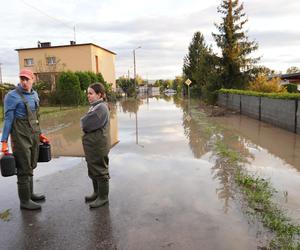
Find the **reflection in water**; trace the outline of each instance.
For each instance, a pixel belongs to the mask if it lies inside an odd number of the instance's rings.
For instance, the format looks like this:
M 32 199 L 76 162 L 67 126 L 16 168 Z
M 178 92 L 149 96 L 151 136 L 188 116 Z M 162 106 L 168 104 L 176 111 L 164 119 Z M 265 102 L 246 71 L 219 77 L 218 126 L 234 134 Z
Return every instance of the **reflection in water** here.
M 143 101 L 141 99 L 137 99 L 130 98 L 123 100 L 120 102 L 122 109 L 124 113 L 137 113 L 139 109 L 139 106 L 143 104 Z
M 212 173 L 213 179 L 218 180 L 220 186 L 216 189 L 216 193 L 218 194 L 219 199 L 224 201 L 223 211 L 226 213 L 228 212 L 228 208 L 230 207 L 230 200 L 234 200 L 234 194 L 233 190 L 234 184 L 234 178 L 232 166 L 228 162 L 224 162 L 223 159 L 219 158 L 215 160 L 215 164 L 212 168 Z
M 251 173 L 262 178 L 266 178 L 270 180 L 275 189 L 279 192 L 274 198 L 286 209 L 293 212 L 289 215 L 298 221 L 300 217 L 300 205 L 299 196 L 300 184 L 299 180 L 300 160 L 300 136 L 244 116 L 236 115 L 221 117 L 208 118 L 202 113 L 196 103 L 192 103 L 191 112 L 192 120 L 189 122 L 183 118 L 183 125 L 185 129 L 185 134 L 189 140 L 189 144 L 193 152 L 195 157 L 201 157 L 206 151 L 210 152 L 214 156 L 210 159 L 216 163 L 212 169 L 212 176 L 220 185 L 216 190 L 220 199 L 224 200 L 224 212 L 228 211 L 229 204 L 235 193 L 234 176 L 234 170 L 220 157 L 212 146 L 217 142 L 238 153 L 247 161 L 244 167 Z M 184 114 L 187 106 L 181 103 Z M 209 129 L 216 124 L 217 128 Z
M 211 168 L 213 179 L 218 180 L 219 186 L 216 190 L 219 198 L 224 201 L 224 212 L 227 213 L 230 205 L 230 200 L 234 200 L 235 194 L 236 193 L 235 186 L 235 174 L 240 165 L 233 164 L 225 158 L 219 156 L 219 150 L 216 150 L 216 146 L 212 148 L 215 159 L 215 165 Z M 254 157 L 249 151 L 245 145 L 244 139 L 234 135 L 230 131 L 222 130 L 214 139 L 217 145 L 222 148 L 224 144 L 224 146 L 229 149 L 228 156 L 230 157 L 231 152 L 238 152 L 237 156 L 241 155 L 241 159 L 250 159 Z
M 284 193 L 289 193 L 289 199 L 284 198 L 286 208 L 292 210 L 296 218 L 300 218 L 299 211 L 300 202 L 298 198 L 297 200 L 299 187 L 299 173 L 295 177 L 295 172 L 288 170 L 291 166 L 300 169 L 300 156 L 299 152 L 300 142 L 299 136 L 284 130 L 278 129 L 247 117 L 243 117 L 238 115 L 227 117 L 208 118 L 197 103 L 192 101 L 191 106 L 191 120 L 186 119 L 188 112 L 187 103 L 178 99 L 174 99 L 174 103 L 183 110 L 183 124 L 184 132 L 189 141 L 189 145 L 195 157 L 200 158 L 204 156 L 207 151 L 214 156 L 209 160 L 214 161 L 215 166 L 211 169 L 213 178 L 218 181 L 219 186 L 216 190 L 220 199 L 224 200 L 224 212 L 228 211 L 228 206 L 235 193 L 234 188 L 233 169 L 217 155 L 213 145 L 218 141 L 234 151 L 242 155 L 248 162 L 245 166 L 252 172 L 257 175 L 261 175 L 265 178 L 271 179 L 276 189 Z M 292 164 L 288 166 L 285 162 Z
M 195 158 L 199 158 L 203 155 L 209 151 L 208 145 L 209 137 L 210 137 L 206 132 L 206 128 L 200 125 L 204 122 L 202 118 L 203 114 L 199 113 L 197 114 L 198 116 L 194 115 L 193 118 L 190 115 L 190 111 L 189 102 L 178 98 L 174 98 L 174 103 L 178 106 L 182 108 L 183 114 L 182 123 L 184 130 L 184 132 L 189 141 L 190 147 L 193 153 Z
M 134 99 L 131 98 L 123 100 L 120 103 L 123 111 L 124 113 L 128 112 L 130 113 L 134 113 L 135 115 L 135 124 L 136 138 L 136 142 L 137 146 L 139 144 L 138 137 L 138 114 L 139 106 L 144 103 L 143 102 L 142 99 Z M 147 104 L 149 104 L 149 99 L 147 95 Z
M 82 133 L 80 126 L 80 119 L 87 111 L 89 107 L 82 107 L 77 109 L 69 110 L 46 115 L 41 117 L 41 125 L 44 132 L 49 138 L 51 142 L 51 147 L 52 153 L 54 157 L 63 156 L 84 156 L 81 139 Z M 110 105 L 110 122 L 111 142 L 113 147 L 118 141 L 118 130 L 116 109 L 115 105 Z
M 190 147 L 193 153 L 194 157 L 199 159 L 209 152 L 214 156 L 214 165 L 211 169 L 213 179 L 218 181 L 219 185 L 220 186 L 215 189 L 219 199 L 224 201 L 223 211 L 227 214 L 229 205 L 230 199 L 233 199 L 234 195 L 233 190 L 234 178 L 231 165 L 225 162 L 214 153 L 214 145 L 217 140 L 227 140 L 224 144 L 231 143 L 236 148 L 241 146 L 242 144 L 237 141 L 228 140 L 230 138 L 230 137 L 220 134 L 215 134 L 217 130 L 214 128 L 213 124 L 209 123 L 205 113 L 201 112 L 199 108 L 195 102 L 190 103 L 190 101 L 186 100 L 174 99 L 174 103 L 178 106 L 182 108 L 183 112 L 182 124 L 184 129 L 184 134 L 188 139 Z
M 110 214 L 110 210 L 109 206 L 103 206 L 100 211 L 95 211 L 95 213 L 89 213 L 89 217 L 87 219 L 87 224 L 90 225 L 89 229 L 90 233 L 89 235 L 89 239 L 85 245 L 85 249 L 103 249 L 108 250 L 113 249 L 117 249 L 114 238 L 113 237 L 111 221 Z
M 247 117 L 245 116 L 236 115 L 234 116 L 229 116 L 214 118 L 215 121 L 222 124 L 227 127 L 232 129 L 246 138 L 252 142 L 252 145 L 255 145 L 265 149 L 272 154 L 279 157 L 300 171 L 300 135 L 295 134 L 272 126 Z

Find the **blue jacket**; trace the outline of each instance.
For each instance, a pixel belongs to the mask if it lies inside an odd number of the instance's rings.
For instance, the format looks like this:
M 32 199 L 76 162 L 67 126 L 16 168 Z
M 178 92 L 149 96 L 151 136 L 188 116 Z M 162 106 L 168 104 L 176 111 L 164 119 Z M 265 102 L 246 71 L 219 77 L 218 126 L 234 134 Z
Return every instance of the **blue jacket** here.
M 8 92 L 5 97 L 4 102 L 4 124 L 2 132 L 2 136 L 1 141 L 7 141 L 12 128 L 13 124 L 15 118 L 25 118 L 27 117 L 27 113 L 25 105 L 21 97 L 15 89 Z M 39 105 L 39 100 L 37 92 L 33 90 L 30 93 L 25 91 L 24 90 L 19 83 L 17 87 L 22 92 L 25 98 L 28 102 L 29 106 L 32 111 L 36 111 L 36 110 Z

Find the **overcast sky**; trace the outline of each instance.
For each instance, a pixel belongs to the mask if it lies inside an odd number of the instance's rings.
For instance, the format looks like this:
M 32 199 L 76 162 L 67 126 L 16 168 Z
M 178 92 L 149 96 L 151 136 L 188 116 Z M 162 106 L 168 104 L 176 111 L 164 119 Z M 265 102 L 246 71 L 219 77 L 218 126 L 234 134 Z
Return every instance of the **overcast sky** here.
M 3 0 L 0 12 L 0 59 L 3 82 L 17 83 L 18 57 L 15 49 L 20 48 L 36 47 L 38 40 L 42 42 L 50 42 L 54 45 L 68 45 L 70 40 L 74 40 L 74 24 L 76 28 L 76 43 L 94 43 L 117 53 L 116 62 L 116 76 L 127 74 L 129 69 L 131 76 L 133 76 L 133 49 L 139 46 L 143 47 L 136 51 L 136 65 L 137 73 L 146 79 L 171 79 L 182 73 L 183 58 L 187 53 L 194 32 L 199 31 L 203 33 L 207 44 L 212 45 L 215 52 L 219 52 L 210 33 L 217 31 L 213 23 L 221 23 L 220 14 L 216 11 L 222 0 L 153 0 L 149 1 L 141 0 L 50 0 Z M 252 56 L 262 56 L 260 64 L 284 73 L 288 67 L 293 66 L 300 67 L 300 34 L 299 30 L 300 16 L 300 0 L 244 0 L 244 11 L 248 17 L 247 29 L 250 40 L 256 40 L 259 44 L 259 50 Z

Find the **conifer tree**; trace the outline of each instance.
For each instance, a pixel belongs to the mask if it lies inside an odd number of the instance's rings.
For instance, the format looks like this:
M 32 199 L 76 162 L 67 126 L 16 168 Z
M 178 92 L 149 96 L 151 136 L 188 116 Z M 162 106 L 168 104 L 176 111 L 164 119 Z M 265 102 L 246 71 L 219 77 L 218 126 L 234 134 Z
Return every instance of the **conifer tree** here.
M 188 50 L 188 54 L 184 57 L 183 74 L 185 79 L 189 78 L 192 82 L 191 89 L 191 93 L 194 95 L 201 95 L 204 86 L 208 84 L 211 79 L 211 75 L 214 71 L 215 65 L 215 57 L 216 57 L 213 53 L 211 47 L 205 44 L 204 36 L 199 32 L 195 32 L 192 41 L 189 46 Z
M 245 87 L 251 76 L 251 72 L 255 64 L 260 58 L 251 58 L 250 54 L 258 48 L 258 44 L 254 41 L 250 41 L 246 33 L 243 29 L 248 20 L 245 16 L 243 4 L 239 4 L 239 0 L 223 0 L 221 4 L 218 8 L 218 12 L 222 14 L 222 21 L 219 25 L 215 23 L 215 25 L 219 32 L 218 34 L 213 33 L 214 38 L 218 46 L 222 50 L 221 71 L 222 86 L 226 88 L 236 88 L 241 89 Z

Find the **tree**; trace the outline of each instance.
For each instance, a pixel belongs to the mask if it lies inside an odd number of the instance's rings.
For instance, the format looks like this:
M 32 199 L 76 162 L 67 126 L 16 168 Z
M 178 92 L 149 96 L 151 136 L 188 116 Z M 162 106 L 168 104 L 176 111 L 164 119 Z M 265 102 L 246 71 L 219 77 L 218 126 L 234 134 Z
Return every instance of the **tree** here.
M 184 59 L 183 72 L 185 79 L 189 78 L 192 82 L 191 88 L 191 92 L 195 95 L 201 95 L 203 86 L 209 84 L 211 73 L 212 75 L 213 70 L 216 66 L 215 64 L 216 60 L 213 60 L 214 55 L 211 48 L 205 43 L 204 36 L 199 32 L 195 32 L 192 41 L 189 46 L 189 50 L 187 54 Z
M 82 101 L 83 96 L 80 87 L 80 83 L 78 78 L 75 73 L 73 73 L 70 71 L 66 72 L 62 72 L 59 77 L 56 94 L 60 102 L 60 104 L 67 105 L 77 105 L 81 103 Z
M 96 74 L 97 73 L 91 72 L 93 71 L 89 71 L 86 73 L 90 76 L 91 80 L 91 83 L 95 83 L 99 81 L 98 79 L 99 79 Z
M 136 74 L 136 79 L 135 79 L 137 86 L 140 85 L 142 85 L 144 81 L 142 77 L 140 75 Z
M 101 73 L 97 73 L 96 76 L 97 77 L 97 81 L 101 83 L 105 83 L 105 81 L 102 74 Z
M 158 79 L 160 80 L 156 80 L 154 86 L 159 87 L 160 91 L 161 92 L 165 91 L 164 90 L 172 87 L 172 80 L 168 80 Z
M 252 75 L 252 79 L 251 79 L 252 81 L 257 77 L 260 75 L 263 75 L 268 77 L 272 76 L 276 74 L 275 70 L 273 70 L 267 67 L 263 66 L 257 66 L 253 68 L 252 73 L 253 73 Z
M 91 79 L 90 75 L 86 72 L 85 72 L 78 71 L 74 73 L 76 74 L 78 78 L 80 83 L 80 87 L 82 91 L 88 90 L 87 89 L 88 87 L 91 83 Z
M 216 80 L 217 78 L 216 71 L 219 67 L 218 57 L 213 53 L 211 48 L 205 42 L 204 37 L 199 31 L 194 34 L 191 44 L 190 42 L 189 50 L 188 54 L 184 57 L 183 74 L 185 79 L 189 78 L 192 82 L 190 91 L 192 95 L 203 96 L 203 92 L 209 85 L 214 87 L 217 83 Z M 185 87 L 186 89 L 186 85 L 182 85 Z
M 273 78 L 269 80 L 267 76 L 260 74 L 262 75 L 258 75 L 256 79 L 254 81 L 250 82 L 248 89 L 254 91 L 266 93 L 278 93 L 283 92 L 283 93 L 287 92 L 286 88 L 279 83 L 281 83 L 281 79 L 278 77 Z
M 258 44 L 254 41 L 249 41 L 248 37 L 243 29 L 248 20 L 245 16 L 243 4 L 239 4 L 239 0 L 223 0 L 221 4 L 218 8 L 218 13 L 221 13 L 223 21 L 219 25 L 215 23 L 215 25 L 219 32 L 218 34 L 212 34 L 218 46 L 222 52 L 221 68 L 222 72 L 221 76 L 222 82 L 222 86 L 225 88 L 234 88 L 241 89 L 245 87 L 247 82 L 249 81 L 254 64 L 258 62 L 259 58 L 251 58 L 250 54 L 258 48 Z
M 292 66 L 288 68 L 286 72 L 287 74 L 300 73 L 300 69 L 298 67 Z
M 127 96 L 131 97 L 136 95 L 136 92 L 134 79 L 130 79 L 123 77 L 119 77 L 121 78 L 117 79 L 117 84 L 123 91 Z
M 184 78 L 181 76 L 176 76 L 172 83 L 172 89 L 176 90 L 178 92 L 176 93 L 180 93 L 182 92 L 182 88 L 184 84 Z

